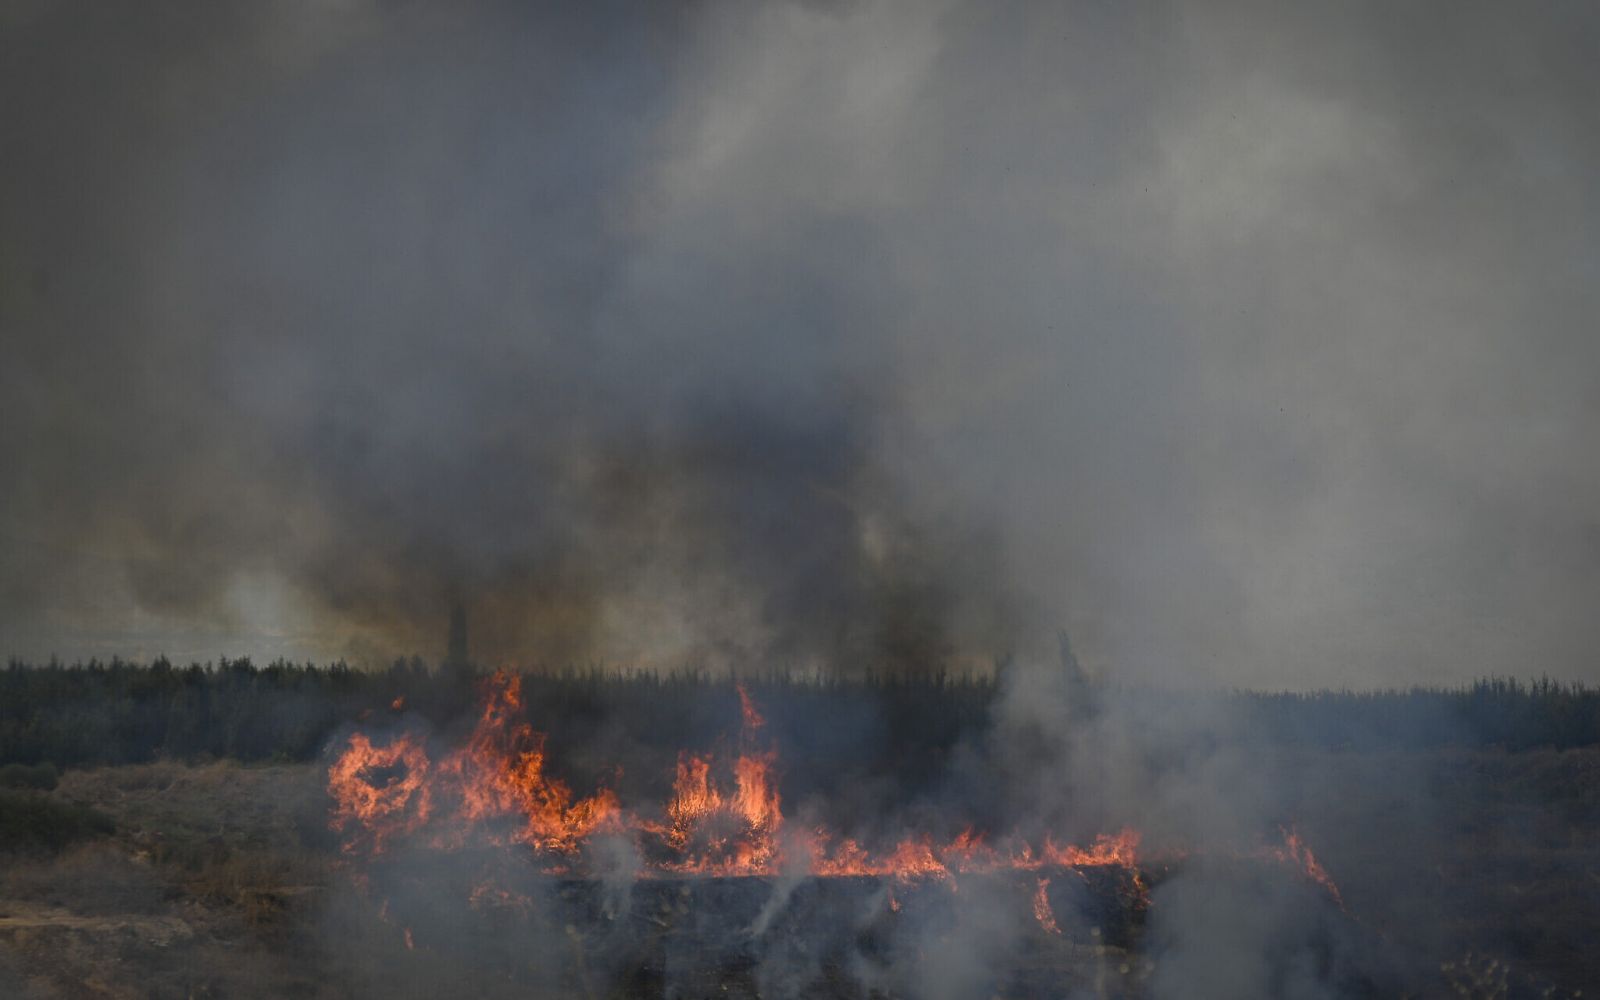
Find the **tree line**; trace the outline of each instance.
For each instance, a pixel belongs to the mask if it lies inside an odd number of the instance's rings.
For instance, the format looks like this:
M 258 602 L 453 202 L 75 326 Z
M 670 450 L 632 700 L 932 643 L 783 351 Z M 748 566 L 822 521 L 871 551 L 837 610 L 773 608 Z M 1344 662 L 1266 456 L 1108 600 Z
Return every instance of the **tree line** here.
M 0 675 L 0 763 L 68 767 L 145 762 L 157 758 L 232 758 L 248 762 L 314 760 L 343 730 L 356 725 L 422 724 L 446 735 L 470 727 L 476 695 L 473 668 L 431 668 L 415 657 L 378 671 L 279 660 L 259 667 L 245 657 L 180 667 L 163 658 L 144 664 L 115 659 L 72 664 L 11 661 Z M 1275 693 L 1238 691 L 1205 696 L 1231 719 L 1230 730 L 1250 741 L 1309 748 L 1572 747 L 1600 744 L 1600 690 L 1580 684 L 1493 678 L 1458 687 L 1360 692 Z M 936 768 L 958 743 L 985 732 L 1000 685 L 989 675 L 815 677 L 772 671 L 744 680 L 770 717 L 780 743 L 816 767 L 860 766 L 863 751 L 894 773 Z M 530 719 L 559 748 L 621 743 L 667 752 L 727 738 L 737 727 L 738 697 L 731 680 L 701 671 L 620 671 L 590 668 L 524 674 L 523 688 Z M 1146 690 L 1119 694 L 1158 713 L 1184 710 L 1195 696 Z

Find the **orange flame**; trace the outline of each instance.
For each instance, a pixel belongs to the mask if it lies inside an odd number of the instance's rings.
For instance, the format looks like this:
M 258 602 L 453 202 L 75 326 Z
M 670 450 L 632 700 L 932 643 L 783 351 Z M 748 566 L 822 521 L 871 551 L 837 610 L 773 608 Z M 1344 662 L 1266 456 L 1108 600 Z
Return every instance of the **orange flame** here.
M 430 761 L 417 738 L 402 735 L 386 747 L 375 747 L 366 735 L 359 733 L 350 736 L 348 749 L 331 765 L 328 788 L 336 803 L 330 825 L 336 830 L 351 832 L 344 845 L 346 852 L 356 848 L 366 833 L 372 854 L 383 853 L 390 838 L 417 830 L 429 820 L 432 809 L 432 790 L 429 780 Z
M 1048 895 L 1049 877 L 1038 878 L 1036 890 L 1033 897 L 1033 912 L 1036 920 L 1045 931 L 1059 935 L 1061 931 L 1055 919 Z
M 1045 863 L 1069 867 L 1095 867 L 1109 865 L 1118 865 L 1131 868 L 1135 866 L 1136 854 L 1141 838 L 1139 832 L 1131 828 L 1125 828 L 1114 835 L 1100 834 L 1096 839 L 1092 847 L 1087 850 L 1070 845 L 1060 847 L 1047 837 L 1044 847 Z
M 736 689 L 740 700 L 743 734 L 747 738 L 752 736 L 765 725 L 765 720 L 756 707 L 742 681 L 736 683 Z
M 1273 850 L 1269 852 L 1277 861 L 1297 865 L 1309 879 L 1323 888 L 1340 908 L 1344 907 L 1342 896 L 1335 882 L 1302 839 L 1296 830 L 1292 827 L 1280 827 L 1285 843 L 1283 848 Z
M 545 851 L 572 852 L 579 842 L 615 818 L 618 811 L 614 795 L 604 788 L 589 798 L 573 801 L 571 790 L 561 781 L 544 775 L 545 751 L 543 734 L 534 732 L 528 723 L 514 721 L 522 709 L 520 678 L 500 671 L 487 681 L 485 706 L 465 749 L 441 762 L 439 772 L 456 787 L 461 802 L 460 817 L 468 822 L 501 818 L 521 819 L 521 827 L 510 838 Z
M 607 789 L 575 802 L 567 785 L 544 774 L 544 740 L 526 724 L 512 721 L 521 707 L 519 678 L 500 673 L 486 685 L 484 710 L 466 747 L 431 764 L 418 736 L 405 733 L 381 748 L 363 734 L 352 735 L 348 748 L 330 767 L 328 790 L 335 802 L 332 824 L 337 829 L 356 829 L 358 834 L 346 843 L 348 849 L 359 845 L 361 832 L 371 839 L 373 853 L 380 853 L 393 838 L 415 832 L 434 819 L 436 800 L 455 805 L 449 817 L 456 829 L 438 832 L 433 841 L 439 846 L 459 846 L 465 838 L 462 828 L 470 830 L 481 820 L 512 824 L 509 834 L 497 835 L 489 825 L 481 828 L 489 842 L 516 841 L 547 851 L 568 852 L 617 815 L 616 797 Z
M 740 750 L 729 764 L 720 765 L 712 756 L 684 752 L 678 758 L 672 796 L 658 820 L 623 811 L 614 793 L 603 788 L 586 798 L 576 798 L 565 783 L 547 774 L 545 737 L 524 720 L 520 678 L 502 671 L 485 680 L 483 708 L 466 745 L 432 763 L 419 736 L 404 733 L 381 747 L 359 732 L 330 768 L 328 790 L 335 803 L 330 824 L 347 834 L 346 849 L 381 853 L 395 839 L 419 834 L 436 849 L 454 850 L 472 843 L 522 844 L 547 857 L 546 871 L 570 872 L 580 865 L 585 841 L 599 831 L 630 834 L 643 849 L 647 871 L 713 875 L 772 875 L 784 866 L 783 816 L 777 778 L 777 751 L 756 746 L 767 723 L 743 684 L 737 685 L 741 712 Z M 1027 842 L 1006 839 L 997 846 L 970 828 L 944 844 L 925 834 L 907 836 L 884 853 L 873 853 L 856 841 L 819 829 L 786 840 L 803 848 L 806 868 L 817 876 L 870 876 L 945 880 L 964 873 L 1135 864 L 1139 834 L 1130 829 L 1097 838 L 1091 847 L 1061 846 L 1047 836 L 1037 850 Z

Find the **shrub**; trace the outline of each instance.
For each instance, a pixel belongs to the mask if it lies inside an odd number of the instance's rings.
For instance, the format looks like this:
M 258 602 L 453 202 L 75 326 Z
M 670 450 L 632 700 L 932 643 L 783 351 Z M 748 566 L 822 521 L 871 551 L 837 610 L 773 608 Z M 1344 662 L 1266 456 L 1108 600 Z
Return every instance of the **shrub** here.
M 27 789 L 47 791 L 52 790 L 57 786 L 59 774 L 55 766 L 48 762 L 36 765 L 8 764 L 0 767 L 0 788 L 9 789 Z
M 76 840 L 113 833 L 115 826 L 113 820 L 105 814 L 86 806 L 59 802 L 37 792 L 8 790 L 0 790 L 0 851 L 37 850 L 56 851 Z

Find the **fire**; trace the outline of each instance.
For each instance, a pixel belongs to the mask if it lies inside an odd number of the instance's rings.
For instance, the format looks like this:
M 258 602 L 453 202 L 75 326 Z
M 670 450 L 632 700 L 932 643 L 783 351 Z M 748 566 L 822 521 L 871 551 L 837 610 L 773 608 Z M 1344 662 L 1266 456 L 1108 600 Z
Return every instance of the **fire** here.
M 1119 868 L 1116 884 L 1149 906 L 1139 831 L 1130 827 L 1097 836 L 1085 847 L 1045 833 L 1026 837 L 968 827 L 950 838 L 913 830 L 895 842 L 863 842 L 824 827 L 785 828 L 778 751 L 761 712 L 743 684 L 738 685 L 740 729 L 733 753 L 679 752 L 670 797 L 656 808 L 626 809 L 608 787 L 581 797 L 550 771 L 545 737 L 527 721 L 520 678 L 502 671 L 484 680 L 480 713 L 470 734 L 460 746 L 433 755 L 423 734 L 407 730 L 380 741 L 361 731 L 351 735 L 329 768 L 330 826 L 342 834 L 345 853 L 377 857 L 401 844 L 447 852 L 492 847 L 526 851 L 537 873 L 585 876 L 601 856 L 614 856 L 615 843 L 590 843 L 597 836 L 630 839 L 638 876 L 769 876 L 805 872 L 815 877 L 869 877 L 888 881 L 885 903 L 890 914 L 902 910 L 896 893 L 914 884 L 943 886 L 954 893 L 965 875 L 1001 874 L 1025 887 L 1032 877 L 1031 913 L 1044 934 L 1063 934 L 1049 899 L 1053 877 L 1066 870 L 1088 882 L 1090 869 Z M 1295 867 L 1343 909 L 1342 895 L 1329 874 L 1292 826 L 1285 826 L 1282 846 L 1259 847 L 1239 855 Z M 474 910 L 530 913 L 533 899 L 481 875 L 469 893 Z M 1157 858 L 1165 867 L 1188 853 L 1168 847 Z M 402 929 L 406 948 L 415 948 L 409 927 Z M 386 900 L 379 917 L 388 922 Z
M 902 879 L 945 878 L 960 874 L 977 874 L 1004 871 L 1029 871 L 1052 867 L 1082 868 L 1108 866 L 1135 868 L 1138 832 L 1127 828 L 1114 835 L 1100 835 L 1091 849 L 1058 845 L 1047 836 L 1039 852 L 1025 841 L 1011 841 L 993 847 L 984 836 L 969 829 L 942 845 L 925 835 L 903 839 L 887 854 L 875 856 L 861 848 L 857 841 L 847 838 L 830 848 L 831 839 L 826 830 L 815 831 L 811 843 L 813 873 L 821 875 L 898 877 Z
M 433 764 L 419 736 L 403 733 L 386 746 L 377 746 L 363 733 L 351 735 L 346 751 L 330 767 L 328 790 L 335 803 L 332 824 L 335 829 L 351 831 L 347 851 L 369 840 L 372 853 L 381 853 L 392 839 L 433 826 L 435 847 L 462 846 L 472 833 L 491 843 L 521 842 L 543 851 L 571 853 L 582 840 L 616 819 L 616 798 L 606 789 L 576 802 L 565 784 L 544 774 L 544 737 L 514 718 L 521 708 L 519 677 L 495 674 L 487 686 L 484 709 L 466 746 Z
M 770 760 L 740 755 L 733 764 L 734 788 L 725 793 L 712 776 L 712 759 L 685 753 L 679 757 L 673 797 L 666 807 L 668 824 L 634 820 L 635 829 L 654 836 L 683 857 L 663 865 L 669 870 L 700 874 L 749 875 L 770 873 L 779 856 L 778 835 L 782 822 L 778 793 L 770 775 Z
M 615 796 L 605 788 L 588 798 L 574 801 L 571 791 L 562 781 L 544 775 L 544 736 L 515 718 L 522 710 L 520 678 L 500 672 L 488 679 L 484 708 L 465 749 L 441 761 L 439 772 L 459 796 L 461 819 L 470 822 L 512 819 L 521 823 L 509 838 L 547 852 L 571 853 L 579 842 L 615 819 L 618 811 Z
M 1050 877 L 1040 877 L 1037 882 L 1037 887 L 1033 897 L 1033 912 L 1036 920 L 1044 931 L 1059 935 L 1061 931 L 1055 919 L 1048 895 Z
M 672 839 L 680 843 L 686 839 L 688 830 L 708 816 L 722 809 L 722 798 L 710 781 L 710 763 L 706 758 L 690 755 L 680 755 L 677 766 L 677 775 L 674 785 L 675 795 L 667 807 L 668 816 L 673 820 Z
M 681 857 L 663 864 L 667 870 L 699 874 L 752 875 L 772 873 L 781 857 L 779 836 L 783 821 L 775 776 L 776 752 L 751 750 L 758 732 L 766 723 L 741 683 L 737 688 L 741 703 L 741 750 L 732 763 L 733 788 L 726 792 L 713 777 L 714 761 L 709 757 L 685 753 L 679 755 L 673 797 L 666 806 L 668 824 L 634 820 L 634 828 L 663 842 Z
M 1307 878 L 1321 886 L 1341 909 L 1345 906 L 1340 891 L 1331 877 L 1293 827 L 1279 827 L 1285 842 L 1283 848 L 1275 849 L 1270 852 L 1272 857 L 1281 862 L 1298 866 Z
M 1070 845 L 1059 846 L 1047 837 L 1044 847 L 1044 856 L 1046 863 L 1069 867 L 1091 867 L 1109 865 L 1118 865 L 1130 868 L 1134 867 L 1137 849 L 1141 839 L 1140 834 L 1132 828 L 1125 828 L 1114 835 L 1100 834 L 1096 839 L 1092 847 L 1087 850 Z
M 432 786 L 429 780 L 430 763 L 423 747 L 416 738 L 404 735 L 385 747 L 375 747 L 366 735 L 358 733 L 350 737 L 348 748 L 334 763 L 329 772 L 329 791 L 336 803 L 330 825 L 336 830 L 350 832 L 344 846 L 349 852 L 366 839 L 373 854 L 383 853 L 390 838 L 415 831 L 429 820 L 432 810 Z
M 929 877 L 948 878 L 949 870 L 939 859 L 930 838 L 924 836 L 914 840 L 902 840 L 890 855 L 867 873 L 878 875 L 890 875 L 906 880 Z
M 971 828 L 942 843 L 926 833 L 909 835 L 881 852 L 822 828 L 785 837 L 776 748 L 761 739 L 767 723 L 743 684 L 738 685 L 741 724 L 738 750 L 730 762 L 688 751 L 678 755 L 672 797 L 655 816 L 624 810 L 612 791 L 602 788 L 582 799 L 547 771 L 545 737 L 524 720 L 520 678 L 502 671 L 485 680 L 481 713 L 465 745 L 432 761 L 420 735 L 402 733 L 381 746 L 357 732 L 330 768 L 328 790 L 334 801 L 331 825 L 347 835 L 346 849 L 381 853 L 397 839 L 416 837 L 437 850 L 455 850 L 474 844 L 527 846 L 539 857 L 543 872 L 582 871 L 584 846 L 597 832 L 631 836 L 640 847 L 647 873 L 670 873 L 725 876 L 772 875 L 796 862 L 816 876 L 876 876 L 903 880 L 949 880 L 960 874 L 1106 866 L 1135 867 L 1139 835 L 1131 829 L 1099 837 L 1087 848 L 1060 844 L 1048 836 L 1038 845 L 1015 839 L 994 840 Z M 487 889 L 473 899 L 486 903 L 495 898 Z M 798 849 L 804 857 L 785 857 Z
M 743 682 L 738 682 L 735 687 L 740 700 L 743 731 L 742 734 L 747 738 L 751 737 L 765 725 L 765 718 L 759 713 Z
M 474 887 L 469 897 L 469 905 L 474 909 L 496 908 L 526 911 L 531 908 L 532 900 L 526 895 L 511 891 L 487 881 L 479 881 Z

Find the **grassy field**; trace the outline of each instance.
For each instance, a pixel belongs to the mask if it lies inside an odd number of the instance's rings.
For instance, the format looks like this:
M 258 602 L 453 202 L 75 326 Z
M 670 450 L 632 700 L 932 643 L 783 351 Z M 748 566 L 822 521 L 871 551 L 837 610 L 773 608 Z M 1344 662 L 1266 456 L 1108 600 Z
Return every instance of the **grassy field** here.
M 248 768 L 225 762 L 199 766 L 158 763 L 68 772 L 51 793 L 32 793 L 63 808 L 92 808 L 109 820 L 108 828 L 43 851 L 33 842 L 13 851 L 0 879 L 0 995 L 23 997 L 271 996 L 318 993 L 323 987 L 301 960 L 308 950 L 305 919 L 330 881 L 329 857 L 321 830 L 320 778 L 313 766 Z
M 572 915 L 586 890 L 538 891 L 540 905 L 481 908 L 464 904 L 480 861 L 511 881 L 539 879 L 527 858 L 415 857 L 380 874 L 343 861 L 327 822 L 326 755 L 352 730 L 425 732 L 437 747 L 459 745 L 476 715 L 476 678 L 408 663 L 382 673 L 241 661 L 183 667 L 113 663 L 7 668 L 0 683 L 0 997 L 320 997 L 782 995 L 751 968 L 704 972 L 692 929 L 705 927 L 704 896 L 633 885 L 631 923 Z M 745 680 L 768 717 L 762 736 L 779 749 L 785 814 L 853 832 L 874 821 L 1003 822 L 1043 800 L 1095 833 L 1130 823 L 1181 848 L 1198 824 L 1255 836 L 1293 823 L 1337 883 L 1346 909 L 1324 915 L 1356 949 L 1294 942 L 1313 962 L 1372 961 L 1382 975 L 1353 970 L 1330 995 L 1560 997 L 1600 993 L 1600 692 L 1577 686 L 1487 681 L 1457 689 L 1300 695 L 1099 690 L 1097 716 L 1048 714 L 1030 731 L 1028 705 L 994 677 L 804 679 L 775 674 Z M 987 985 L 983 996 L 1204 996 L 1183 977 L 1217 971 L 1193 961 L 1281 935 L 1280 916 L 1308 913 L 1303 900 L 1273 911 L 1275 886 L 1246 888 L 1251 866 L 1209 865 L 1206 852 L 1147 868 L 1152 917 L 1130 936 L 1100 938 L 995 930 L 997 947 L 1020 977 Z M 585 672 L 523 675 L 528 722 L 549 734 L 550 768 L 581 791 L 604 783 L 627 803 L 664 801 L 678 750 L 725 752 L 737 734 L 740 698 L 726 677 Z M 825 967 L 807 990 L 863 996 L 861 970 Z M 902 976 L 885 975 L 878 995 L 926 995 Z M 1200 944 L 1172 945 L 1172 925 L 1200 931 Z M 432 922 L 412 943 L 408 920 Z
M 24 836 L 10 844 L 0 881 L 0 995 L 23 998 L 424 995 L 442 986 L 426 966 L 449 964 L 445 955 L 408 952 L 394 929 L 360 908 L 327 830 L 321 769 L 312 764 L 158 763 L 66 771 L 53 789 L 13 790 L 4 807 L 11 814 L 23 800 L 53 812 L 37 823 L 63 825 L 61 836 Z M 1600 981 L 1600 960 L 1591 944 L 1600 924 L 1600 749 L 1509 751 L 1450 750 L 1376 754 L 1307 752 L 1262 761 L 1262 767 L 1290 770 L 1307 784 L 1301 823 L 1343 891 L 1350 919 L 1407 959 L 1417 996 L 1573 996 Z M 1426 809 L 1365 794 L 1376 774 L 1398 768 L 1415 772 L 1429 793 Z M 629 995 L 627 985 L 587 984 L 591 995 Z M 488 982 L 470 985 L 474 994 L 494 991 Z

